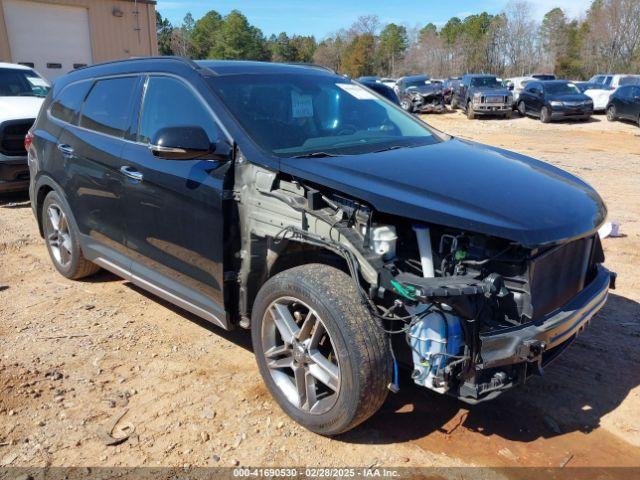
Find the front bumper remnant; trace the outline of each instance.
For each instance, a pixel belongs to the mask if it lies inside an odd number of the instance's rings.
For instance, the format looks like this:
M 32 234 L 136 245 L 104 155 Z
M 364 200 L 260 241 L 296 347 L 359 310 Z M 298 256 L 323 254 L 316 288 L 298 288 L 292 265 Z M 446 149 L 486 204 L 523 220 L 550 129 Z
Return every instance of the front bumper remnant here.
M 503 391 L 519 383 L 524 383 L 529 373 L 542 373 L 542 367 L 554 358 L 574 340 L 606 302 L 609 288 L 615 286 L 615 275 L 599 264 L 595 278 L 583 290 L 566 304 L 540 319 L 523 326 L 514 327 L 480 335 L 482 361 L 476 365 L 475 377 L 466 381 L 461 387 L 458 393 L 459 398 L 470 403 L 475 403 L 493 398 Z

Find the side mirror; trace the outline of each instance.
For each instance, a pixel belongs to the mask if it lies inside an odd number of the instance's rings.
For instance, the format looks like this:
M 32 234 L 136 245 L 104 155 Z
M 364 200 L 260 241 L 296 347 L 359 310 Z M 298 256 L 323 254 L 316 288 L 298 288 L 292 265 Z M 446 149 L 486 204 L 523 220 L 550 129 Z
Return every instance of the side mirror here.
M 199 126 L 181 126 L 177 127 L 168 127 L 158 130 L 152 139 L 149 148 L 153 155 L 159 158 L 169 160 L 189 160 L 201 158 L 213 153 L 215 146 L 210 140 L 207 134 L 203 128 Z

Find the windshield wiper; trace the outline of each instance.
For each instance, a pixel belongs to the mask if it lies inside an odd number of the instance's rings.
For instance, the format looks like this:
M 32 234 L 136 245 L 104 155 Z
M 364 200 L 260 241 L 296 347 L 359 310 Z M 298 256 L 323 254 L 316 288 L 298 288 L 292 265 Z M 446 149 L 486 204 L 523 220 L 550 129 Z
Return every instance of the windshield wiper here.
M 309 152 L 311 153 L 302 154 L 291 157 L 289 158 L 318 158 L 333 157 L 337 157 L 341 155 L 339 155 L 326 152 Z
M 415 148 L 421 146 L 420 144 L 415 144 L 411 145 L 395 145 L 377 150 L 376 150 L 371 153 L 378 153 L 388 151 L 401 149 L 406 148 Z

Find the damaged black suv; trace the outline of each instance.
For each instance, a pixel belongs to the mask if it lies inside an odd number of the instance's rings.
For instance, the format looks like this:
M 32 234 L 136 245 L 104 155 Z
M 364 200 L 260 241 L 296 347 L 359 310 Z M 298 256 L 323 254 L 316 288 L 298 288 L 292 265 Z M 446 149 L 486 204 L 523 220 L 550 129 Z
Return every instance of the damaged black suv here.
M 254 62 L 187 60 L 167 57 L 128 60 L 79 69 L 56 81 L 30 134 L 31 203 L 55 269 L 68 278 L 83 278 L 103 268 L 223 328 L 249 328 L 259 369 L 273 397 L 290 416 L 312 431 L 331 436 L 349 430 L 370 417 L 397 386 L 398 365 L 408 365 L 417 385 L 473 403 L 489 399 L 535 375 L 572 341 L 604 304 L 612 281 L 596 231 L 607 213 L 601 198 L 588 184 L 552 166 L 511 152 L 450 137 L 435 130 L 369 90 L 321 68 Z

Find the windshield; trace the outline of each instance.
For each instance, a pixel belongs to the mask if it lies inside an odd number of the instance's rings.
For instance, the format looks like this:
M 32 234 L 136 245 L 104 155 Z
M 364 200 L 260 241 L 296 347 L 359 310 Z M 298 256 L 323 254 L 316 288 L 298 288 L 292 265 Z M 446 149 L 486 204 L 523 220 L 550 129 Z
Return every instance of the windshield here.
M 417 87 L 426 85 L 429 81 L 430 84 L 430 79 L 427 77 L 423 77 L 421 78 L 411 79 L 407 79 L 405 82 L 406 88 L 413 87 Z
M 470 82 L 470 86 L 475 87 L 501 88 L 502 84 L 494 77 L 475 77 L 477 78 L 472 78 Z
M 552 94 L 581 94 L 580 90 L 577 88 L 575 84 L 571 83 L 550 83 L 545 85 L 545 89 L 547 93 Z
M 48 82 L 39 76 L 35 71 L 27 69 L 8 69 L 4 68 L 0 70 L 0 96 L 28 96 L 45 97 L 50 89 Z
M 333 76 L 308 75 L 266 75 L 229 75 L 210 78 L 209 82 L 235 117 L 253 140 L 268 153 L 283 157 L 363 154 L 382 150 L 432 144 L 439 141 L 423 123 L 361 86 Z

